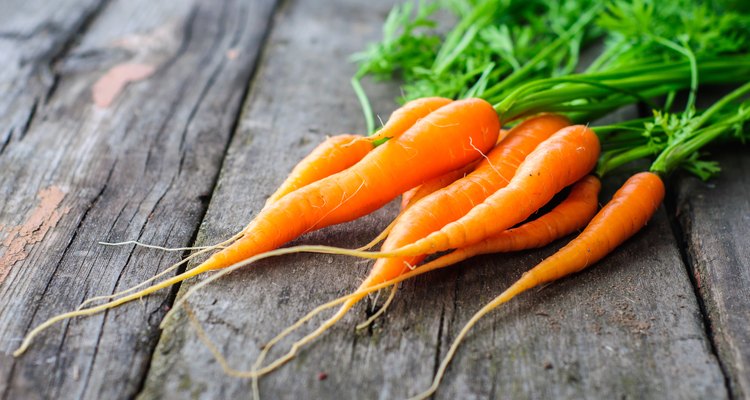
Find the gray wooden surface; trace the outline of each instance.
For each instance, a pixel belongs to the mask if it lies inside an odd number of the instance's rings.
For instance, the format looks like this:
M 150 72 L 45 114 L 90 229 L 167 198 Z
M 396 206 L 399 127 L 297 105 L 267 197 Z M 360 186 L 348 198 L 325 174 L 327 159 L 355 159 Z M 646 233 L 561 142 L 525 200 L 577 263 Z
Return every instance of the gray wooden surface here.
M 64 214 L 40 242 L 26 245 L 27 258 L 14 263 L 0 289 L 0 391 L 2 399 L 55 398 L 129 398 L 139 392 L 158 335 L 157 325 L 172 297 L 167 290 L 126 307 L 90 318 L 78 319 L 54 326 L 34 344 L 34 351 L 16 360 L 9 354 L 29 328 L 60 312 L 73 309 L 88 296 L 118 291 L 146 278 L 179 259 L 180 254 L 98 246 L 97 240 L 137 239 L 169 246 L 184 246 L 191 242 L 199 225 L 212 190 L 267 28 L 272 2 L 162 2 L 130 1 L 111 2 L 99 7 L 67 4 L 49 8 L 38 3 L 29 10 L 18 0 L 22 15 L 2 14 L 4 18 L 19 18 L 18 35 L 2 39 L 42 58 L 13 58 L 2 61 L 12 65 L 35 62 L 37 67 L 19 68 L 19 77 L 8 76 L 8 84 L 24 86 L 20 79 L 41 79 L 40 74 L 56 75 L 55 85 L 42 91 L 27 128 L 18 131 L 16 122 L 25 97 L 20 96 L 8 113 L 0 115 L 4 133 L 9 125 L 14 130 L 0 157 L 0 183 L 4 196 L 0 211 L 0 222 L 12 235 L 12 227 L 33 225 L 38 193 L 49 189 L 65 193 L 56 210 Z M 92 87 L 112 66 L 133 60 L 154 65 L 157 71 L 147 79 L 130 85 L 107 109 L 93 105 Z M 49 39 L 37 40 L 37 35 L 66 35 L 65 44 L 51 44 Z M 39 11 L 50 13 L 34 21 L 22 19 Z M 234 47 L 240 50 L 232 61 L 225 54 Z M 123 41 L 136 42 L 132 49 L 122 45 Z M 48 48 L 32 51 L 35 46 Z
M 720 176 L 708 183 L 704 183 L 692 177 L 681 177 L 676 195 L 676 214 L 685 244 L 684 249 L 696 291 L 702 300 L 707 319 L 708 332 L 717 350 L 733 394 L 738 398 L 750 398 L 750 330 L 747 325 L 750 318 L 750 214 L 750 162 L 747 146 L 727 146 L 716 149 L 723 171 Z
M 161 331 L 157 327 L 177 290 L 164 291 L 100 315 L 60 323 L 44 333 L 21 359 L 9 355 L 29 328 L 55 314 L 74 308 L 87 297 L 119 291 L 149 277 L 180 258 L 179 254 L 127 247 L 105 248 L 95 242 L 134 239 L 169 246 L 214 243 L 244 226 L 295 163 L 328 134 L 363 131 L 363 120 L 348 81 L 354 70 L 346 57 L 376 38 L 391 2 L 353 0 L 223 1 L 67 1 L 48 8 L 27 0 L 0 3 L 0 58 L 6 66 L 0 76 L 0 182 L 0 274 L 0 324 L 0 399 L 51 398 L 248 398 L 251 382 L 225 376 L 183 315 Z M 467 338 L 448 371 L 436 398 L 746 398 L 750 392 L 750 339 L 745 321 L 750 319 L 750 251 L 747 247 L 748 189 L 746 148 L 721 157 L 724 174 L 708 184 L 680 176 L 671 182 L 667 203 L 644 230 L 593 269 L 524 295 L 485 318 Z M 263 398 L 404 398 L 426 388 L 450 343 L 471 314 L 529 268 L 560 245 L 512 255 L 479 257 L 403 284 L 390 310 L 369 329 L 357 333 L 353 326 L 373 312 L 371 298 L 284 367 L 259 381 Z M 364 277 L 370 264 L 344 257 L 297 255 L 265 261 L 208 286 L 191 301 L 200 321 L 235 368 L 250 368 L 264 342 L 316 305 L 352 290 Z M 373 238 L 397 211 L 393 203 L 368 218 L 305 235 L 295 243 L 322 243 L 352 247 Z M 154 72 L 103 103 L 93 89 L 117 67 L 126 64 L 153 67 Z M 368 86 L 376 110 L 385 117 L 394 107 L 395 85 Z M 605 199 L 625 177 L 615 175 L 606 182 Z M 183 284 L 178 296 L 196 281 Z

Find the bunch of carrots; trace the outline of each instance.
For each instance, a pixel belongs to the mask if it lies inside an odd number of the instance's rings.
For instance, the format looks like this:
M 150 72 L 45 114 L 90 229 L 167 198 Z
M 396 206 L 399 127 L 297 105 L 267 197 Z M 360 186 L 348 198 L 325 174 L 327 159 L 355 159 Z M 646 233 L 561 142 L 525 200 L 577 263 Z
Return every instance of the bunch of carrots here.
M 267 343 L 252 370 L 239 371 L 230 366 L 197 323 L 198 332 L 229 375 L 257 379 L 291 360 L 301 347 L 323 334 L 369 293 L 391 287 L 390 303 L 398 283 L 417 275 L 458 263 L 475 255 L 538 248 L 580 231 L 567 245 L 525 273 L 517 282 L 477 312 L 460 332 L 438 370 L 432 386 L 415 398 L 424 398 L 435 392 L 461 341 L 480 318 L 524 291 L 569 275 L 595 264 L 646 225 L 665 197 L 664 178 L 680 167 L 705 178 L 719 171 L 714 163 L 700 159 L 702 147 L 718 139 L 746 139 L 744 128 L 750 118 L 749 84 L 744 84 L 704 110 L 696 110 L 697 89 L 704 84 L 747 82 L 750 77 L 749 34 L 744 15 L 716 12 L 682 0 L 703 17 L 701 24 L 716 23 L 712 31 L 696 25 L 687 37 L 671 25 L 680 8 L 658 8 L 651 2 L 637 1 L 632 4 L 615 3 L 603 8 L 588 3 L 591 10 L 551 37 L 538 39 L 539 50 L 522 65 L 502 47 L 497 58 L 481 53 L 487 64 L 472 66 L 457 89 L 453 81 L 449 97 L 437 96 L 419 74 L 403 76 L 415 88 L 435 94 L 411 99 L 391 115 L 383 127 L 369 136 L 339 135 L 328 138 L 300 162 L 247 227 L 223 242 L 202 249 L 142 284 L 114 295 L 92 298 L 75 311 L 56 316 L 30 331 L 15 354 L 19 357 L 45 328 L 67 318 L 89 315 L 129 302 L 204 272 L 219 271 L 191 288 L 169 312 L 166 321 L 200 288 L 229 273 L 264 258 L 297 252 L 316 252 L 377 259 L 365 281 L 353 292 L 316 308 Z M 385 231 L 361 249 L 345 249 L 313 245 L 279 248 L 309 231 L 356 219 L 383 206 L 402 195 L 401 212 Z M 463 51 L 487 51 L 470 47 L 476 38 L 497 37 L 485 32 L 520 32 L 498 29 L 489 10 L 498 0 L 484 0 L 461 14 L 457 25 L 423 62 L 443 73 L 472 58 Z M 362 67 L 353 82 L 367 116 L 371 111 L 359 81 L 378 64 L 390 75 L 407 59 L 413 71 L 421 71 L 412 58 L 394 59 L 392 52 L 411 37 L 421 44 L 432 43 L 416 34 L 414 28 L 425 24 L 428 14 L 418 12 L 415 21 L 409 18 L 412 8 L 397 7 L 386 25 L 391 31 L 399 20 L 405 32 L 391 47 L 376 47 L 360 59 Z M 654 159 L 649 170 L 633 174 L 599 210 L 600 179 L 615 169 L 641 159 Z M 264 365 L 269 349 L 324 310 L 339 306 L 338 311 L 307 335 L 295 342 L 284 356 Z M 654 110 L 652 117 L 603 126 L 588 125 L 594 118 L 634 102 L 644 102 Z M 602 35 L 602 27 L 607 28 L 604 53 L 583 72 L 574 75 L 579 47 Z M 195 268 L 142 288 L 188 260 L 214 252 Z M 663 19 L 662 25 L 636 32 L 618 17 Z M 569 194 L 541 216 L 532 216 L 568 187 Z M 507 9 L 550 6 L 551 2 L 510 2 Z M 719 46 L 706 46 L 720 31 L 735 40 Z M 678 92 L 688 91 L 683 111 L 671 111 Z M 546 57 L 565 47 L 569 51 L 550 63 Z M 368 251 L 382 241 L 380 252 Z M 428 255 L 445 253 L 425 263 Z M 390 65 L 372 62 L 379 57 Z M 98 305 L 88 305 L 99 300 L 110 300 Z

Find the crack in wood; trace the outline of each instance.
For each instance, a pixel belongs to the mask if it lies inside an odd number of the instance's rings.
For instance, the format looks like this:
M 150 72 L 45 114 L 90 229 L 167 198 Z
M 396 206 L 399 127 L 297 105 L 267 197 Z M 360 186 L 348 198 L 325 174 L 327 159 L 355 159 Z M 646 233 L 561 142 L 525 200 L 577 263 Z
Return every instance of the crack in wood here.
M 28 114 L 25 121 L 21 127 L 18 134 L 18 139 L 19 141 L 23 139 L 28 131 L 30 127 L 35 115 L 37 111 L 38 103 L 39 103 L 38 99 L 35 99 L 31 106 Z
M 4 136 L 0 142 L 0 154 L 1 156 L 10 142 L 11 138 L 13 134 L 13 128 L 10 128 Z
M 673 183 L 670 180 L 664 201 L 667 212 L 670 227 L 678 248 L 682 261 L 682 263 L 689 277 L 697 304 L 709 349 L 711 353 L 716 360 L 724 380 L 724 384 L 730 399 L 736 399 L 730 380 L 730 375 L 724 360 L 719 352 L 711 316 L 707 309 L 705 296 L 698 280 L 696 279 L 699 272 L 690 254 L 684 228 L 677 217 L 678 213 L 677 202 L 677 197 Z M 691 204 L 685 204 L 682 208 L 690 208 Z

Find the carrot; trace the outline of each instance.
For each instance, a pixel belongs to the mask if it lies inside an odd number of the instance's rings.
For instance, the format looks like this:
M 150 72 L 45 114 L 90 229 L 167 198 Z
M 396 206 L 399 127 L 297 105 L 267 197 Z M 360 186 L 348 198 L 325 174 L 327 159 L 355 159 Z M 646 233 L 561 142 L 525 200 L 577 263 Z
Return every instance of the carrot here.
M 489 236 L 499 233 L 524 220 L 550 200 L 557 192 L 581 178 L 594 168 L 600 150 L 599 141 L 594 132 L 585 126 L 579 125 L 561 129 L 537 147 L 521 164 L 509 184 L 486 198 L 483 203 L 477 205 L 462 217 L 425 237 L 407 245 L 391 250 L 382 251 L 377 253 L 351 252 L 340 253 L 373 258 L 415 256 L 463 247 L 476 243 Z M 395 234 L 395 227 L 391 234 Z M 493 223 L 487 224 L 490 219 Z
M 461 248 L 417 268 L 419 269 L 428 268 L 432 264 L 449 265 L 481 254 L 504 253 L 542 247 L 585 226 L 596 213 L 598 206 L 597 196 L 601 187 L 599 179 L 592 175 L 588 175 L 575 184 L 567 198 L 548 213 L 532 221 L 489 237 L 475 244 Z
M 459 333 L 442 362 L 429 389 L 414 398 L 423 399 L 429 397 L 436 391 L 448 365 L 459 345 L 470 329 L 486 314 L 525 291 L 543 284 L 557 280 L 581 270 L 596 263 L 637 232 L 648 222 L 660 205 L 665 195 L 664 184 L 657 174 L 649 172 L 642 172 L 630 177 L 615 194 L 612 199 L 594 218 L 579 236 L 557 252 L 527 272 L 517 281 L 501 294 L 487 304 L 474 315 Z
M 474 162 L 430 180 L 406 192 L 402 195 L 401 206 L 401 211 L 403 212 L 418 201 L 427 196 L 443 188 L 464 177 L 471 172 L 477 167 L 478 162 Z
M 275 202 L 285 195 L 304 186 L 349 168 L 360 160 L 373 149 L 373 145 L 361 135 L 343 134 L 329 137 L 301 161 L 297 164 L 286 179 L 280 186 L 266 201 L 266 207 Z
M 535 147 L 563 127 L 569 125 L 569 121 L 564 117 L 552 114 L 543 114 L 528 119 L 517 126 L 505 135 L 505 139 L 480 161 L 472 173 L 456 181 L 454 176 L 444 175 L 447 180 L 453 179 L 455 182 L 438 191 L 433 188 L 445 184 L 440 178 L 422 185 L 414 195 L 426 197 L 424 201 L 409 200 L 414 204 L 413 209 L 405 210 L 389 228 L 390 232 L 381 250 L 388 251 L 422 238 L 464 215 L 494 192 L 503 187 L 509 182 L 521 162 Z M 370 274 L 361 287 L 390 279 L 406 271 L 423 260 L 427 256 L 420 256 L 382 259 L 375 263 Z M 358 328 L 364 327 L 387 309 L 388 302 Z M 346 305 L 352 308 L 359 300 L 355 300 Z M 394 288 L 388 300 L 392 299 L 396 289 Z
M 500 129 L 497 115 L 490 104 L 480 99 L 466 99 L 447 104 L 417 122 L 396 140 L 390 140 L 367 154 L 362 160 L 346 170 L 312 183 L 282 197 L 270 207 L 264 208 L 242 232 L 242 236 L 229 246 L 215 254 L 195 268 L 137 292 L 98 306 L 55 316 L 30 331 L 14 355 L 19 356 L 29 346 L 34 336 L 56 322 L 70 317 L 93 314 L 141 297 L 207 271 L 224 268 L 277 247 L 309 231 L 354 219 L 377 209 L 405 191 L 428 180 L 473 161 L 495 144 Z
M 493 149 L 472 173 L 448 186 L 427 196 L 401 215 L 384 243 L 381 252 L 386 252 L 414 242 L 465 216 L 476 206 L 510 182 L 519 166 L 533 150 L 556 132 L 570 123 L 566 118 L 552 114 L 545 114 L 526 120 L 513 128 L 506 139 Z M 409 257 L 401 257 L 378 260 L 371 273 L 362 286 L 390 279 L 404 272 L 424 259 L 426 252 Z
M 478 254 L 524 250 L 544 246 L 585 226 L 595 213 L 598 206 L 597 197 L 601 184 L 597 178 L 590 175 L 575 184 L 566 199 L 551 210 L 537 219 L 501 233 L 472 246 L 459 249 L 388 281 L 366 287 L 362 287 L 353 293 L 341 297 L 316 308 L 268 342 L 264 347 L 263 351 L 255 364 L 254 371 L 239 371 L 230 367 L 219 351 L 212 351 L 226 372 L 233 376 L 254 378 L 269 372 L 292 358 L 300 347 L 316 338 L 324 331 L 323 327 L 330 326 L 340 319 L 341 312 L 328 320 L 319 328 L 292 345 L 292 350 L 267 366 L 261 369 L 262 362 L 271 347 L 300 327 L 314 316 L 325 310 L 342 303 L 347 303 L 388 286 L 396 287 L 397 283 L 425 273 L 452 265 Z M 218 274 L 201 282 L 190 290 L 182 299 L 189 297 L 193 291 L 215 279 L 220 278 Z M 210 343 L 205 333 L 200 333 L 203 341 Z M 197 327 L 201 331 L 200 325 L 192 321 Z M 216 348 L 209 343 L 208 348 Z
M 449 172 L 442 176 L 433 179 L 402 194 L 401 211 L 403 211 L 411 205 L 415 203 L 422 198 L 434 192 L 447 186 L 470 173 L 479 165 L 479 160 L 456 170 Z M 498 138 L 497 144 L 500 144 L 508 135 L 509 131 L 501 128 Z
M 426 97 L 413 100 L 406 103 L 401 107 L 392 113 L 387 122 L 380 130 L 373 134 L 366 137 L 369 141 L 374 142 L 380 141 L 385 139 L 396 138 L 420 120 L 436 110 L 452 102 L 451 99 L 440 97 Z

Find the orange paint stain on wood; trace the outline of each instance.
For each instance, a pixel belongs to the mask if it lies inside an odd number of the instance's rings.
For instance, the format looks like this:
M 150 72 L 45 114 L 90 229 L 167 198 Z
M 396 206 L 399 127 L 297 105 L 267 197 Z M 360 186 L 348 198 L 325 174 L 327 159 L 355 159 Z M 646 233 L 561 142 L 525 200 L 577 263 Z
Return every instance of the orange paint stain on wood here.
M 9 228 L 2 245 L 0 260 L 0 285 L 5 279 L 14 265 L 28 256 L 29 247 L 43 240 L 46 235 L 71 208 L 59 208 L 65 194 L 59 187 L 53 186 L 40 191 L 37 196 L 39 202 L 36 207 L 32 209 L 25 221 L 20 225 Z
M 139 63 L 122 63 L 111 68 L 101 77 L 97 81 L 92 88 L 92 94 L 94 102 L 97 106 L 104 108 L 108 108 L 129 83 L 136 82 L 148 78 L 156 71 L 156 67 L 152 65 Z

